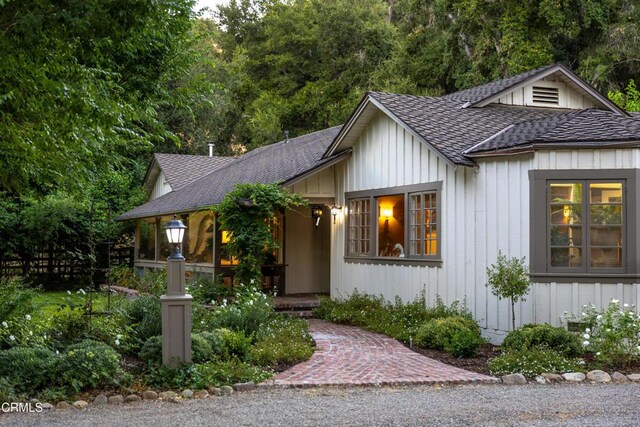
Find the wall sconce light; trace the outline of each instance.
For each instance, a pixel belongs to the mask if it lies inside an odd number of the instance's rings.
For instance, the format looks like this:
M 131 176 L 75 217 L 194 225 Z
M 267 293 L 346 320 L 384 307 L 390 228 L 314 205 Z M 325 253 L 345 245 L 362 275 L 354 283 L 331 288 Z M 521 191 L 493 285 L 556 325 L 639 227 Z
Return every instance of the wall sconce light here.
M 336 216 L 342 211 L 342 207 L 340 206 L 333 205 L 331 208 L 331 213 L 333 217 L 333 224 L 337 223 L 336 222 Z
M 391 208 L 381 208 L 380 211 L 380 217 L 382 217 L 386 219 L 386 220 L 390 220 L 388 219 L 393 216 L 393 209 Z
M 322 205 L 312 205 L 311 208 L 311 214 L 312 218 L 315 222 L 315 227 L 318 228 L 320 220 L 321 217 L 323 213 L 322 209 Z
M 569 206 L 568 205 L 564 205 L 563 210 L 563 214 L 564 218 L 569 218 L 571 213 L 571 210 Z

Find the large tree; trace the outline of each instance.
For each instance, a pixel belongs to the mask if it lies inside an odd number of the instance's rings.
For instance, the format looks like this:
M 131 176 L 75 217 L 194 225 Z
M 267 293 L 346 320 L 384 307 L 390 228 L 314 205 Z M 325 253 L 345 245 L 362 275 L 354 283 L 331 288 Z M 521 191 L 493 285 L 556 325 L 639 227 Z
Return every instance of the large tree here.
M 173 137 L 158 119 L 157 110 L 180 100 L 171 90 L 170 83 L 184 73 L 191 61 L 189 45 L 193 0 L 40 0 L 20 1 L 2 0 L 0 4 L 0 76 L 0 190 L 21 192 L 30 189 L 44 194 L 54 187 L 75 188 L 92 179 L 101 171 L 117 168 L 144 152 L 151 152 L 154 143 Z

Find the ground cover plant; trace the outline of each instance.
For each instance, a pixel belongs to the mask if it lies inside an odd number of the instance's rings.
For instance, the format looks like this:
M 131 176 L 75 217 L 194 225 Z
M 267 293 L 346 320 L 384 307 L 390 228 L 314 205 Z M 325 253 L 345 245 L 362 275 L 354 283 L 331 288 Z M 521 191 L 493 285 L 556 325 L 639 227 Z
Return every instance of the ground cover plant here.
M 404 303 L 398 298 L 392 303 L 385 301 L 383 297 L 360 293 L 356 290 L 348 297 L 340 299 L 321 298 L 320 306 L 313 311 L 319 318 L 329 321 L 357 326 L 375 332 L 382 333 L 399 340 L 408 345 L 432 349 L 441 349 L 459 356 L 472 356 L 484 342 L 480 335 L 480 329 L 465 304 L 455 300 L 449 307 L 437 296 L 433 307 L 427 307 L 424 294 L 409 303 Z
M 263 381 L 281 369 L 309 358 L 313 352 L 313 342 L 308 332 L 307 322 L 274 312 L 269 296 L 251 287 L 239 286 L 231 291 L 219 289 L 208 293 L 221 298 L 211 300 L 208 310 L 199 304 L 193 304 L 192 362 L 172 369 L 161 365 L 161 307 L 158 295 L 144 293 L 136 298 L 112 297 L 108 307 L 105 294 L 84 291 L 56 293 L 41 292 L 26 286 L 18 279 L 0 282 L 0 311 L 4 315 L 0 325 L 0 397 L 13 400 L 37 397 L 54 401 L 68 398 L 78 393 L 111 390 L 127 393 L 148 388 L 203 388 L 247 381 Z M 205 282 L 199 278 L 199 285 L 205 286 Z

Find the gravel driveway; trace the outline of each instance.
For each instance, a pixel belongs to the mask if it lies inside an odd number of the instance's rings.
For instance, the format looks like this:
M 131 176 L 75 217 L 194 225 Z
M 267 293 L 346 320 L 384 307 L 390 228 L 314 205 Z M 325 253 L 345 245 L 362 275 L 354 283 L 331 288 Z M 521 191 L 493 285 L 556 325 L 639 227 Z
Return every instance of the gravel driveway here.
M 71 409 L 38 414 L 0 414 L 0 424 L 11 426 L 153 426 L 189 426 L 193 425 L 232 426 L 385 426 L 389 425 L 410 426 L 506 425 L 621 426 L 640 426 L 640 384 L 601 385 L 589 384 L 530 385 L 523 386 L 481 385 L 446 386 L 420 386 L 400 388 L 365 388 L 261 389 L 231 396 L 185 401 L 179 403 L 163 402 L 130 404 L 118 406 L 91 407 L 82 411 Z

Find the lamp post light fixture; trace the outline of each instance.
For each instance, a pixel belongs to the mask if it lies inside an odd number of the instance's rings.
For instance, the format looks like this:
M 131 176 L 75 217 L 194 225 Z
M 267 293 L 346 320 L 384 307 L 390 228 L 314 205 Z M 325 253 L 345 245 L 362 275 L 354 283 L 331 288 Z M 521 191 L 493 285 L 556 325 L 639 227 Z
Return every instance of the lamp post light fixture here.
M 167 258 L 167 273 L 168 279 L 167 294 L 160 297 L 162 306 L 162 356 L 163 364 L 174 367 L 180 363 L 190 362 L 192 358 L 191 341 L 191 329 L 192 323 L 191 312 L 192 296 L 185 293 L 185 259 L 180 252 L 180 246 L 183 241 L 186 227 L 175 215 L 173 220 L 169 221 L 165 226 L 167 238 L 170 244 L 175 245 L 172 255 Z
M 337 215 L 342 211 L 342 207 L 341 206 L 333 205 L 331 208 L 331 213 L 333 217 L 333 224 L 335 224 Z

